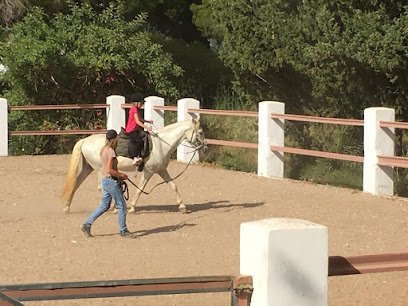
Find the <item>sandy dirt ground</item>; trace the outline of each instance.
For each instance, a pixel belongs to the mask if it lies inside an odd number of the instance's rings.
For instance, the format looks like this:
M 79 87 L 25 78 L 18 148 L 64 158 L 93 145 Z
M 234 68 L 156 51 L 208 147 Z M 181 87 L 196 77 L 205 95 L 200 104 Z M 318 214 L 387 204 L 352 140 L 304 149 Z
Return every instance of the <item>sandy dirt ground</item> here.
M 364 254 L 408 251 L 408 204 L 407 199 L 376 197 L 358 191 L 289 180 L 276 180 L 258 177 L 252 174 L 223 170 L 203 165 L 192 165 L 176 181 L 183 199 L 191 213 L 184 214 L 178 213 L 174 191 L 164 184 L 156 188 L 152 194 L 140 197 L 137 214 L 128 214 L 127 219 L 129 230 L 136 233 L 137 239 L 121 238 L 118 234 L 117 216 L 109 213 L 97 220 L 92 229 L 95 238 L 85 238 L 79 227 L 99 202 L 100 194 L 96 187 L 97 179 L 94 173 L 86 180 L 75 195 L 70 216 L 63 214 L 59 197 L 69 160 L 69 155 L 47 156 L 0 157 L 0 284 L 83 281 L 239 274 L 239 227 L 242 222 L 278 217 L 299 218 L 326 225 L 329 232 L 329 254 L 346 256 Z M 329 305 L 408 305 L 408 271 L 329 278 Z M 23 302 L 30 305 L 230 305 L 230 294 L 203 294 L 54 301 L 46 302 Z M 186 165 L 171 161 L 169 172 L 173 177 L 182 171 Z M 161 180 L 156 175 L 147 186 L 147 191 Z

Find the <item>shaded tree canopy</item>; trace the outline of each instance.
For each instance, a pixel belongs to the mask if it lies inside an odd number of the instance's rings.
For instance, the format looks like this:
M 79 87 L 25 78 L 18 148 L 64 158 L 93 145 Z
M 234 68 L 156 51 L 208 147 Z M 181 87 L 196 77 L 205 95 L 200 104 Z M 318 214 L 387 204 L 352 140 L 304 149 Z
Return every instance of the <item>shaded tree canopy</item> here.
M 123 14 L 126 20 L 131 20 L 141 13 L 147 13 L 147 22 L 151 31 L 154 30 L 171 37 L 182 39 L 187 42 L 200 41 L 204 42 L 203 38 L 192 22 L 192 13 L 189 8 L 191 4 L 202 2 L 199 0 L 151 0 L 147 1 L 141 0 L 128 0 L 124 2 Z M 33 7 L 41 7 L 46 15 L 51 16 L 60 13 L 67 14 L 70 10 L 70 3 L 87 4 L 91 6 L 95 11 L 100 12 L 106 9 L 111 5 L 115 5 L 121 1 L 117 0 L 87 0 L 83 1 L 77 0 L 2 0 L 0 3 L 0 24 L 10 26 L 19 20 Z

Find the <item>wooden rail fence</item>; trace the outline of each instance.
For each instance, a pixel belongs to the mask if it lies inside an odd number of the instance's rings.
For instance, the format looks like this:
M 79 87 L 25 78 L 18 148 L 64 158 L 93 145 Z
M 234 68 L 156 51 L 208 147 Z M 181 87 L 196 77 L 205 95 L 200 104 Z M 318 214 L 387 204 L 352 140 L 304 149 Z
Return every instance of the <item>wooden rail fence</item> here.
M 0 285 L 0 306 L 13 305 L 23 305 L 20 301 L 62 300 L 67 299 L 82 299 L 139 296 L 184 294 L 226 292 L 231 292 L 231 305 L 242 306 L 249 306 L 253 289 L 253 281 L 251 276 L 207 276 L 193 277 L 119 280 L 74 282 L 21 284 L 11 285 Z M 329 256 L 328 261 L 328 277 L 372 273 L 408 271 L 408 252 L 402 253 L 375 254 L 344 257 L 340 256 Z
M 214 276 L 173 278 L 143 279 L 114 280 L 106 281 L 67 282 L 59 283 L 39 283 L 15 285 L 0 285 L 0 306 L 11 305 L 22 305 L 20 301 L 62 300 L 65 299 L 79 299 L 100 298 L 119 297 L 161 295 L 225 292 L 231 292 L 231 305 L 236 306 L 249 306 L 251 296 L 253 291 L 252 282 L 252 277 L 239 275 L 241 276 Z
M 177 106 L 165 106 L 163 98 L 153 96 L 145 98 L 147 110 L 151 117 L 146 119 L 154 121 L 158 128 L 164 126 L 164 111 L 176 111 L 178 120 L 184 120 L 199 114 L 215 116 L 233 116 L 258 118 L 258 142 L 252 143 L 232 140 L 212 139 L 207 139 L 208 145 L 226 146 L 258 150 L 258 166 L 257 173 L 261 176 L 283 178 L 284 160 L 283 153 L 295 154 L 363 163 L 363 191 L 371 194 L 390 196 L 394 195 L 392 167 L 408 168 L 408 158 L 401 156 L 394 156 L 394 142 L 393 137 L 395 128 L 408 129 L 408 122 L 400 122 L 392 121 L 396 111 L 386 108 L 367 108 L 364 113 L 364 120 L 320 117 L 284 113 L 284 103 L 269 101 L 260 102 L 258 112 L 252 111 L 221 110 L 205 109 L 200 108 L 198 100 L 188 98 L 178 100 Z M 285 120 L 316 123 L 364 127 L 364 157 L 334 152 L 329 152 L 284 146 L 284 132 Z M 118 130 L 125 125 L 125 109 L 129 109 L 133 105 L 124 103 L 124 97 L 116 96 L 109 96 L 106 104 L 33 105 L 21 106 L 9 106 L 8 111 L 24 111 L 86 109 L 105 109 L 107 117 L 107 128 L 113 128 Z M 85 135 L 105 133 L 106 129 L 86 130 L 75 129 L 67 130 L 57 130 L 7 131 L 7 102 L 4 98 L 0 100 L 0 155 L 8 155 L 8 136 L 45 135 Z M 177 156 L 177 160 L 181 162 L 189 162 L 190 156 L 179 147 Z M 378 166 L 382 167 L 380 172 L 376 170 Z

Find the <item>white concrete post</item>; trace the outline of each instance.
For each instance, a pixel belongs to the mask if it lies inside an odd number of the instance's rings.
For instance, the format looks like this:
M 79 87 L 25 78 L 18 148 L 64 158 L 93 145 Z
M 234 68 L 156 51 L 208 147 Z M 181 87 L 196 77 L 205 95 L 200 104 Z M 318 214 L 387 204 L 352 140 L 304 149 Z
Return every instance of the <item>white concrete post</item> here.
M 381 128 L 379 125 L 379 121 L 395 121 L 395 110 L 390 108 L 376 107 L 364 109 L 364 167 L 363 174 L 363 191 L 375 195 L 379 195 L 392 196 L 394 192 L 393 179 L 393 167 L 385 166 L 379 166 L 377 156 L 394 156 L 394 128 Z
M 144 119 L 147 120 L 152 120 L 153 122 L 153 131 L 156 131 L 164 127 L 164 111 L 162 110 L 156 110 L 155 111 L 154 106 L 164 106 L 164 98 L 159 97 L 155 96 L 149 96 L 145 98 L 144 111 Z
M 240 274 L 253 276 L 254 290 L 250 306 L 288 306 L 292 305 L 313 306 L 327 306 L 328 260 L 328 244 L 327 227 L 302 220 L 283 218 L 276 218 L 242 223 L 240 231 Z
M 0 156 L 8 156 L 8 104 L 6 99 L 2 98 L 0 98 Z
M 108 96 L 106 99 L 106 103 L 110 105 L 110 107 L 106 109 L 107 115 L 107 129 L 114 129 L 118 134 L 121 130 L 121 127 L 125 127 L 126 125 L 126 116 L 125 109 L 121 107 L 125 102 L 125 97 L 116 95 L 111 95 L 113 96 Z
M 284 154 L 283 152 L 273 152 L 269 149 L 271 145 L 280 146 L 284 146 L 284 119 L 271 119 L 271 113 L 285 114 L 285 104 L 280 102 L 264 101 L 259 103 L 258 128 L 258 175 L 261 176 L 268 177 L 283 178 L 284 170 L 284 162 L 283 158 Z
M 200 101 L 192 98 L 185 98 L 178 100 L 177 107 L 177 122 L 189 120 L 193 118 L 199 118 L 199 114 L 188 112 L 188 108 L 195 109 L 200 109 Z M 197 152 L 192 160 L 191 159 L 193 154 L 194 154 L 190 144 L 182 145 L 187 142 L 185 141 L 177 148 L 177 161 L 187 163 L 191 160 L 192 163 L 199 161 L 199 153 Z

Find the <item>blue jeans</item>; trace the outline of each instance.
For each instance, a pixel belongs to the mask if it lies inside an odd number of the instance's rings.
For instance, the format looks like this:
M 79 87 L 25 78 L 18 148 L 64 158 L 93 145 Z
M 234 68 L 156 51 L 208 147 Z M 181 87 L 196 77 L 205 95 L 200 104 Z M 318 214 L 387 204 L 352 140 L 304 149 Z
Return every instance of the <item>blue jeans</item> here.
M 120 233 L 127 232 L 126 219 L 127 207 L 119 182 L 111 178 L 106 177 L 102 179 L 102 191 L 103 193 L 101 202 L 99 207 L 95 209 L 91 215 L 88 218 L 85 223 L 86 224 L 92 225 L 98 217 L 99 217 L 109 209 L 113 198 L 118 208 L 118 213 L 119 229 Z

